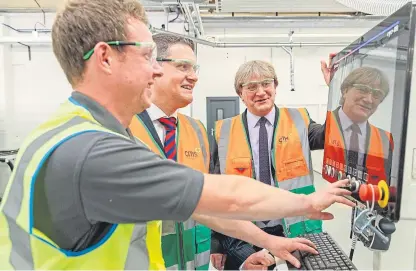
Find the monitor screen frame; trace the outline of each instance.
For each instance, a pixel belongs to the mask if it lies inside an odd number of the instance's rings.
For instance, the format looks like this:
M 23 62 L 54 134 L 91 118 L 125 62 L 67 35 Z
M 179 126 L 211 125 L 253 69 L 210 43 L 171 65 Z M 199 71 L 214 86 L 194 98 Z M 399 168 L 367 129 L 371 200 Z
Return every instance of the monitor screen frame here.
M 400 141 L 400 150 L 398 160 L 397 182 L 394 211 L 390 212 L 381 210 L 380 214 L 387 217 L 393 221 L 398 222 L 400 218 L 401 201 L 403 185 L 403 179 L 405 167 L 405 160 L 408 120 L 408 114 L 410 103 L 411 79 L 413 64 L 413 57 L 415 33 L 416 13 L 416 6 L 409 2 L 375 26 L 349 45 L 335 55 L 332 59 L 330 64 L 331 74 L 331 81 L 337 70 L 343 67 L 341 61 L 345 59 L 344 65 L 348 65 L 348 57 L 358 53 L 360 48 L 367 48 L 381 40 L 390 40 L 398 37 L 397 45 L 398 51 L 405 43 L 407 60 L 405 74 L 404 93 L 403 91 L 404 98 L 402 112 L 403 117 L 402 130 Z M 331 110 L 329 106 L 331 102 L 331 91 L 328 92 L 328 106 L 327 110 Z M 399 61 L 403 61 L 400 56 L 397 50 L 396 59 L 396 68 Z M 408 31 L 408 34 L 403 34 L 403 31 Z M 358 201 L 361 206 L 364 202 Z M 326 170 L 324 165 L 322 171 Z M 325 166 L 325 156 L 323 163 Z M 397 81 L 397 72 L 395 78 Z M 379 46 L 375 46 L 377 49 Z

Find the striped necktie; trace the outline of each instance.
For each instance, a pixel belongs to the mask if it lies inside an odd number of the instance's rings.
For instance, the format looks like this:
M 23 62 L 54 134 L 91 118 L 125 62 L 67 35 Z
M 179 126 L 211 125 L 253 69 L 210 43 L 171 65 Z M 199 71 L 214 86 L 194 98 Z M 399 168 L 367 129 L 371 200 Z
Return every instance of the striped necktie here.
M 176 143 L 176 119 L 175 117 L 171 117 L 167 118 L 163 117 L 165 118 L 160 118 L 159 121 L 165 128 L 166 134 L 165 133 L 164 151 L 167 158 L 175 161 L 177 160 Z

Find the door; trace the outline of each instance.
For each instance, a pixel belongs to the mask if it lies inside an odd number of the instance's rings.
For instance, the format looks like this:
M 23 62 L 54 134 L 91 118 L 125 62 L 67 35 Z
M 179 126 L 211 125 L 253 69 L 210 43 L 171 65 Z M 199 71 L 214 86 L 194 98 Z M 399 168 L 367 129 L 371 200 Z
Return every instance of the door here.
M 239 96 L 235 97 L 207 97 L 207 128 L 209 139 L 210 146 L 212 146 L 214 138 L 214 132 L 215 122 L 218 120 L 229 118 L 240 114 L 239 103 Z

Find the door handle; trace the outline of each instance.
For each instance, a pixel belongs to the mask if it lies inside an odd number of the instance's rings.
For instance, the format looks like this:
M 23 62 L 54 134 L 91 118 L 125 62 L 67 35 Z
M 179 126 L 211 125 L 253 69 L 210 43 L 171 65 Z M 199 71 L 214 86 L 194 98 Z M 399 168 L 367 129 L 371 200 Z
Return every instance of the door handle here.
M 211 128 L 211 136 L 214 136 L 214 130 L 215 129 Z

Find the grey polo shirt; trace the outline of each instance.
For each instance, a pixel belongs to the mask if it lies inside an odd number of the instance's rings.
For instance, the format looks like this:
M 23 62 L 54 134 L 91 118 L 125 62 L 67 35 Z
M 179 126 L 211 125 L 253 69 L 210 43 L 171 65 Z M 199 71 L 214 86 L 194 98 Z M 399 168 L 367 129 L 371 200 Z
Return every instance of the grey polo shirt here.
M 96 120 L 108 129 L 129 136 L 132 140 L 125 139 L 118 136 L 102 132 L 90 132 L 78 135 L 65 142 L 54 151 L 40 173 L 35 186 L 34 208 L 36 213 L 34 226 L 44 233 L 62 248 L 69 249 L 79 246 L 80 240 L 84 243 L 82 247 L 87 247 L 97 243 L 108 230 L 111 224 L 124 223 L 141 223 L 152 220 L 173 220 L 182 221 L 188 219 L 194 211 L 201 195 L 204 177 L 202 173 L 169 160 L 163 159 L 149 150 L 144 144 L 135 141 L 128 130 L 123 127 L 114 116 L 103 107 L 88 97 L 78 92 L 73 92 L 72 99 L 89 110 Z

